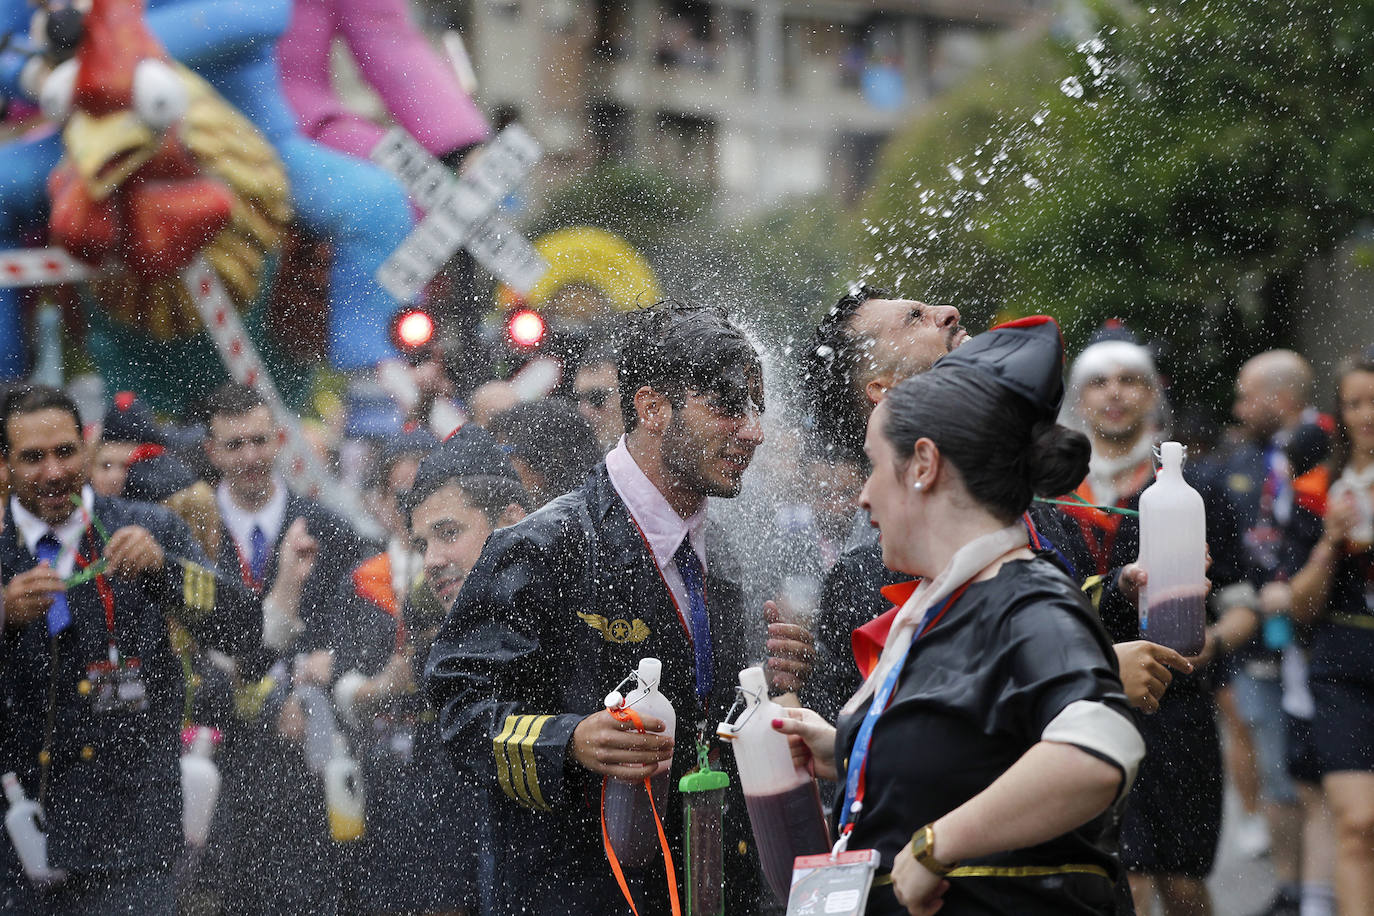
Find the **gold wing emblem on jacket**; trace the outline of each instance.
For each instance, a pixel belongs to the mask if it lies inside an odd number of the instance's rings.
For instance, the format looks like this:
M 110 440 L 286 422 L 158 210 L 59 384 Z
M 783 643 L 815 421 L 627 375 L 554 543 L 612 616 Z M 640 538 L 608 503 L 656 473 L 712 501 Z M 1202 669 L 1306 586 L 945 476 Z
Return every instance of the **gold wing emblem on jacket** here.
M 614 643 L 639 643 L 645 641 L 650 634 L 650 628 L 640 619 L 636 618 L 632 621 L 621 618 L 610 620 L 604 615 L 577 612 L 577 616 L 590 627 L 600 632 L 605 640 Z

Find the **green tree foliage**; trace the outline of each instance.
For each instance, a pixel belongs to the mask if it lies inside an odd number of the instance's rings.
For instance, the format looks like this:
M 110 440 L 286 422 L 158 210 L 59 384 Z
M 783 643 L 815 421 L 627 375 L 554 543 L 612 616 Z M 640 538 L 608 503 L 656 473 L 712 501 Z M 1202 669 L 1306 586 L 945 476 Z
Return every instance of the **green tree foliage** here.
M 1052 34 L 1001 56 L 990 84 L 985 74 L 929 111 L 890 146 L 867 205 L 862 245 L 875 264 L 875 279 L 966 308 L 975 322 L 1000 314 L 1045 311 L 1059 316 L 1071 345 L 1082 345 L 1101 321 L 1115 316 L 1165 348 L 1165 366 L 1180 387 L 1222 401 L 1237 363 L 1262 348 L 1287 343 L 1301 315 L 1296 291 L 1305 263 L 1332 250 L 1374 211 L 1374 4 L 1357 0 L 1167 0 L 1109 5 L 1092 7 L 1099 26 L 1071 39 Z

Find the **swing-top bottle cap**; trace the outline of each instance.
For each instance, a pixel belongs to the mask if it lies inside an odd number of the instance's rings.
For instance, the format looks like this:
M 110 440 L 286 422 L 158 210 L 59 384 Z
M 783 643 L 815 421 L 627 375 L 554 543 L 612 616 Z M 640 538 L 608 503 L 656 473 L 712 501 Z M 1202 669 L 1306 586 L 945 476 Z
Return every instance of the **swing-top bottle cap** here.
M 5 795 L 10 804 L 16 804 L 24 798 L 24 794 L 15 772 L 11 771 L 4 774 L 0 779 L 3 783 L 3 787 Z
M 767 681 L 763 668 L 756 666 L 741 670 L 739 674 L 739 683 L 740 687 L 746 695 L 747 701 L 757 702 L 767 697 Z
M 609 710 L 618 708 L 623 705 L 625 698 L 619 690 L 614 690 L 607 694 L 604 700 L 605 707 Z
M 636 670 L 640 688 L 645 689 L 659 689 L 662 667 L 661 660 L 651 657 L 644 657 L 640 661 Z

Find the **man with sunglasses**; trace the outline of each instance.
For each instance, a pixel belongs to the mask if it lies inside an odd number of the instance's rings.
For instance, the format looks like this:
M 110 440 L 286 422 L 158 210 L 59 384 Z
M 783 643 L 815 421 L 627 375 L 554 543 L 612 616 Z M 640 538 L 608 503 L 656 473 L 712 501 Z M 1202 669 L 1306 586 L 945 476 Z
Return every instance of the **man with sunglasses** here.
M 592 426 L 604 454 L 614 447 L 625 430 L 621 409 L 617 379 L 617 355 L 613 346 L 608 342 L 593 343 L 585 350 L 573 380 L 572 393 L 581 414 Z
M 260 605 L 244 589 L 212 570 L 186 524 L 162 507 L 96 495 L 88 483 L 89 454 L 75 403 L 62 391 L 37 385 L 10 392 L 0 406 L 0 450 L 13 485 L 0 534 L 0 564 L 5 585 L 0 640 L 0 772 L 13 772 L 28 796 L 43 804 L 47 825 L 47 866 L 67 873 L 60 883 L 39 883 L 24 877 L 9 837 L 0 838 L 0 912 L 56 914 L 106 912 L 175 913 L 172 866 L 182 851 L 181 800 L 177 759 L 185 685 L 181 663 L 169 640 L 167 617 L 177 620 L 203 645 L 238 657 L 249 668 L 260 668 Z
M 764 641 L 749 625 L 740 586 L 729 570 L 729 558 L 707 521 L 707 496 L 735 497 L 762 437 L 763 383 L 759 357 L 745 336 L 718 311 L 666 303 L 626 315 L 618 375 L 621 408 L 627 432 L 579 488 L 558 498 L 522 521 L 492 533 L 438 634 L 427 667 L 427 688 L 455 766 L 490 788 L 498 913 L 629 914 L 603 848 L 600 820 L 603 779 L 642 783 L 664 761 L 671 761 L 671 786 L 697 763 L 697 741 L 704 731 L 715 766 L 733 767 L 733 754 L 721 754 L 713 731 L 733 701 L 738 671 L 765 655 Z M 660 689 L 677 711 L 675 739 L 662 734 L 664 723 L 646 714 L 641 735 L 607 713 L 603 698 L 646 656 L 663 661 Z M 759 891 L 758 867 L 735 774 L 724 829 L 725 894 L 732 912 L 755 912 Z M 624 871 L 640 915 L 669 913 L 668 883 L 661 857 Z M 682 804 L 675 794 L 658 808 L 670 846 L 681 862 Z

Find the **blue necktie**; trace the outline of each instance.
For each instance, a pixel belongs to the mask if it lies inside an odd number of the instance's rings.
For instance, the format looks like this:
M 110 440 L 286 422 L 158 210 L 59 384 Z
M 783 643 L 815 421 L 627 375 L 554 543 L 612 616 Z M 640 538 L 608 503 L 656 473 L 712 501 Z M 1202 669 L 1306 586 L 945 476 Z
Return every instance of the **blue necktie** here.
M 53 593 L 51 604 L 47 613 L 48 631 L 51 636 L 56 636 L 71 623 L 71 615 L 65 592 Z M 60 543 L 50 531 L 40 538 L 36 546 L 37 557 L 55 570 L 57 565 L 57 559 L 61 549 Z
M 255 525 L 252 530 L 250 537 L 250 574 L 256 586 L 263 586 L 268 547 L 265 533 L 259 526 Z
M 689 618 L 694 651 L 696 690 L 699 700 L 704 700 L 711 692 L 713 681 L 713 650 L 709 620 L 706 607 L 703 570 L 698 556 L 692 546 L 688 537 L 684 537 L 682 543 L 674 556 L 674 561 L 684 581 L 689 603 Z

